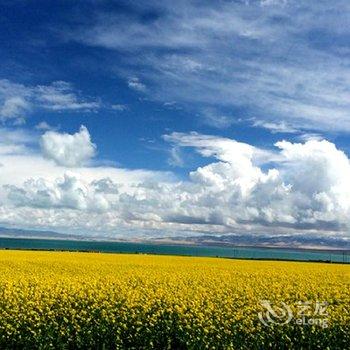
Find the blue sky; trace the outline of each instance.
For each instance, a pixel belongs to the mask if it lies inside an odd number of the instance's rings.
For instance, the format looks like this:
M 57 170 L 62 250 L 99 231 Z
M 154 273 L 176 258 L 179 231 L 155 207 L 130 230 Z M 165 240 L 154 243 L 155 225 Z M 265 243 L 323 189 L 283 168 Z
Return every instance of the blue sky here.
M 220 87 L 215 93 L 214 100 L 207 102 L 196 89 L 197 84 L 187 82 L 188 76 L 197 75 L 195 65 L 206 64 L 205 56 L 203 62 L 197 61 L 198 53 L 188 45 L 167 45 L 167 37 L 161 38 L 158 46 L 141 42 L 136 46 L 129 47 L 128 42 L 114 49 L 107 44 L 90 44 L 79 37 L 95 29 L 104 16 L 113 17 L 109 20 L 118 27 L 110 29 L 111 39 L 120 37 L 122 29 L 130 25 L 152 27 L 166 9 L 150 5 L 134 6 L 130 3 L 94 2 L 64 2 L 56 8 L 50 2 L 27 2 L 22 3 L 10 2 L 5 8 L 5 26 L 1 33 L 3 62 L 1 72 L 5 79 L 28 86 L 49 85 L 55 81 L 66 81 L 72 85 L 76 94 L 80 94 L 82 99 L 89 101 L 98 101 L 99 107 L 91 111 L 65 109 L 53 112 L 36 108 L 30 112 L 25 127 L 33 128 L 42 121 L 68 132 L 74 132 L 82 123 L 87 126 L 99 147 L 99 156 L 120 163 L 125 167 L 167 169 L 167 147 L 161 141 L 161 135 L 171 130 L 187 132 L 194 130 L 203 133 L 214 133 L 258 144 L 269 144 L 278 138 L 262 128 L 251 128 L 256 112 L 250 102 L 243 106 L 233 100 L 222 104 Z M 205 84 L 212 72 L 198 72 L 199 84 Z M 182 89 L 181 79 L 186 89 L 195 96 L 178 96 L 178 90 Z M 162 61 L 165 56 L 169 61 L 169 68 L 158 67 L 158 60 Z M 143 88 L 132 87 L 128 82 L 137 78 Z M 214 59 L 214 66 L 220 63 L 221 55 L 220 51 Z M 215 85 L 224 77 L 218 72 Z M 121 110 L 113 109 L 113 105 L 120 105 Z M 119 18 L 125 22 L 119 26 Z M 143 65 L 143 56 L 148 63 Z M 199 85 L 198 90 L 207 89 Z M 174 22 L 174 26 L 182 25 Z M 209 55 L 213 49 L 209 47 Z
M 194 1 L 66 1 L 1 1 L 0 94 L 2 130 L 7 157 L 21 156 L 22 169 L 30 157 L 37 157 L 43 162 L 41 170 L 32 174 L 26 171 L 13 183 L 3 176 L 2 185 L 25 193 L 21 199 L 4 190 L 2 205 L 15 211 L 37 210 L 59 216 L 69 209 L 76 215 L 79 210 L 89 210 L 89 204 L 79 208 L 59 202 L 39 204 L 35 196 L 44 189 L 25 189 L 25 183 L 40 179 L 60 184 L 67 171 L 79 176 L 89 173 L 89 184 L 102 178 L 95 172 L 118 172 L 146 174 L 158 184 L 197 186 L 198 170 L 223 163 L 235 167 L 246 156 L 261 173 L 259 180 L 248 180 L 230 170 L 216 190 L 232 192 L 232 197 L 219 204 L 228 210 L 228 215 L 207 208 L 195 214 L 180 204 L 180 212 L 165 213 L 154 219 L 144 218 L 130 219 L 134 208 L 139 211 L 140 200 L 135 193 L 127 192 L 137 203 L 122 209 L 119 198 L 110 209 L 121 221 L 100 230 L 140 232 L 144 229 L 196 232 L 270 232 L 274 226 L 282 230 L 303 230 L 307 233 L 326 234 L 337 232 L 348 235 L 346 218 L 348 207 L 340 192 L 350 184 L 334 175 L 340 170 L 347 174 L 350 123 L 349 52 L 349 2 L 340 0 L 335 2 L 278 0 L 198 2 Z M 229 213 L 255 206 L 243 196 L 251 196 L 272 169 L 279 172 L 280 178 L 273 191 L 279 186 L 299 192 L 297 197 L 284 213 L 275 214 L 272 194 L 268 205 L 269 213 L 233 215 Z M 295 166 L 325 171 L 318 188 L 298 188 Z M 58 224 L 53 218 L 44 223 L 18 220 L 18 226 L 86 232 L 85 225 Z M 143 199 L 153 201 L 141 216 L 151 215 L 165 198 L 156 199 L 145 191 Z M 236 189 L 221 188 L 227 179 L 228 184 L 239 183 L 244 201 L 234 205 Z M 204 179 L 200 191 L 213 194 L 213 190 Z M 57 179 L 45 177 L 53 165 L 57 171 Z M 337 169 L 333 159 L 338 156 L 344 160 L 343 168 Z M 1 223 L 8 225 L 16 225 L 5 213 Z M 209 168 L 213 177 L 223 176 L 221 170 Z M 74 143 L 88 150 L 77 156 Z M 286 146 L 276 147 L 276 142 L 289 141 L 292 146 Z M 252 152 L 243 150 L 235 144 L 250 145 Z M 134 183 L 142 187 L 145 179 L 140 175 Z M 313 214 L 306 218 L 298 212 L 310 210 Z M 321 203 L 310 203 L 324 195 L 328 197 Z M 190 222 L 203 222 L 203 226 L 191 226 Z M 125 180 L 105 175 L 118 183 Z M 212 215 L 223 217 L 217 222 L 211 219 Z M 190 193 L 186 186 L 181 193 Z M 64 160 L 56 157 L 63 152 Z M 105 214 L 95 214 L 97 220 Z M 174 215 L 184 219 L 173 220 Z

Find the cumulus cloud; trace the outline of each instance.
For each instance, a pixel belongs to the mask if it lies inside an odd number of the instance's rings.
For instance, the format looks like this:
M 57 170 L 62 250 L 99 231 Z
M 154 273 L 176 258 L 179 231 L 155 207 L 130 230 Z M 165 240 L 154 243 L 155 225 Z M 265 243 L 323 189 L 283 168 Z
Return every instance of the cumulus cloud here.
M 118 193 L 116 185 L 112 185 L 110 179 L 103 179 L 89 183 L 83 180 L 79 175 L 70 172 L 66 172 L 64 176 L 53 181 L 49 181 L 42 178 L 36 179 L 30 179 L 25 182 L 22 188 L 18 188 L 15 186 L 7 186 L 6 188 L 9 194 L 9 198 L 16 206 L 22 206 L 44 208 L 63 208 L 83 210 L 104 211 L 109 208 L 109 203 L 107 195 L 111 193 Z
M 96 146 L 91 141 L 89 132 L 85 126 L 81 126 L 79 132 L 73 134 L 61 133 L 53 131 L 47 131 L 42 135 L 40 143 L 42 151 L 45 157 L 52 160 L 59 165 L 69 167 L 76 167 L 81 166 L 88 162 L 95 154 L 96 150 Z
M 72 227 L 94 231 L 104 230 L 110 232 L 120 228 L 131 230 L 161 230 L 165 232 L 182 232 L 235 233 L 293 234 L 301 232 L 320 235 L 336 234 L 349 236 L 350 224 L 350 161 L 346 154 L 327 140 L 309 140 L 303 143 L 277 142 L 273 152 L 264 150 L 230 139 L 194 133 L 174 133 L 163 137 L 179 150 L 183 147 L 191 147 L 208 160 L 207 164 L 191 171 L 186 180 L 146 178 L 125 185 L 125 181 L 110 177 L 111 171 L 86 178 L 80 168 L 73 173 L 64 168 L 61 173 L 54 177 L 27 174 L 26 182 L 7 185 L 3 182 L 3 201 L 7 204 L 0 212 L 0 219 L 7 221 L 10 214 L 22 218 L 32 210 L 33 224 L 42 227 Z
M 200 135 L 195 135 L 198 149 L 204 155 L 213 155 L 220 161 L 211 163 L 190 173 L 190 181 L 186 183 L 140 189 L 143 207 L 148 203 L 157 203 L 157 210 L 152 209 L 154 214 L 166 221 L 184 224 L 197 223 L 219 225 L 235 230 L 249 226 L 254 227 L 265 226 L 267 231 L 273 227 L 301 230 L 315 229 L 322 230 L 344 230 L 349 224 L 350 205 L 349 196 L 350 163 L 346 155 L 329 142 L 312 140 L 302 144 L 295 144 L 287 142 L 280 142 L 276 144 L 280 151 L 280 162 L 274 167 L 264 170 L 255 163 L 252 150 L 249 145 L 231 143 L 229 147 L 223 142 L 220 150 L 213 151 L 212 147 L 207 148 L 197 140 Z M 138 215 L 138 196 L 132 196 L 135 210 L 133 216 Z M 146 212 L 152 212 L 151 205 Z
M 199 134 L 195 132 L 185 133 L 174 132 L 171 134 L 163 136 L 164 140 L 182 147 L 191 147 L 193 148 L 204 157 L 215 157 L 220 160 L 228 162 L 232 162 L 235 160 L 244 162 L 245 159 L 251 159 L 253 158 L 257 161 L 264 162 L 273 158 L 273 154 L 269 151 L 257 148 L 249 144 L 226 138 Z

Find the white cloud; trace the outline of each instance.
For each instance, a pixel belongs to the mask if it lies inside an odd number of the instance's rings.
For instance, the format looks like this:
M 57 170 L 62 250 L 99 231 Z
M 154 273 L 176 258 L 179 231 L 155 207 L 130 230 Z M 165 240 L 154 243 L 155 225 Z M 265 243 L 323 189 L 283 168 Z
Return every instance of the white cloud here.
M 114 110 L 117 111 L 122 111 L 120 112 L 127 110 L 128 108 L 128 106 L 123 104 L 114 104 L 110 107 Z
M 0 114 L 3 120 L 5 119 L 12 118 L 17 118 L 22 116 L 24 112 L 26 112 L 29 108 L 29 103 L 23 99 L 24 98 L 17 96 L 13 96 L 15 97 L 10 97 L 6 99 L 5 100 L 2 107 L 1 106 Z
M 170 180 L 174 177 L 170 173 L 144 170 L 135 170 L 123 169 L 110 166 L 84 166 L 77 168 L 72 173 L 71 168 L 59 165 L 36 152 L 38 139 L 37 134 L 19 129 L 13 130 L 0 128 L 0 222 L 4 225 L 26 228 L 50 228 L 68 232 L 78 230 L 82 233 L 102 231 L 106 229 L 110 232 L 115 231 L 117 224 L 122 224 L 121 213 L 115 209 L 110 209 L 111 199 L 119 196 L 119 187 L 124 193 L 128 193 L 139 184 L 150 180 L 162 183 Z
M 71 84 L 63 81 L 57 81 L 45 86 L 41 85 L 37 86 L 35 90 L 37 103 L 38 102 L 42 107 L 56 111 L 73 110 L 84 110 L 89 111 L 98 109 L 100 107 L 100 103 L 97 101 L 87 101 L 80 99 L 73 90 Z
M 24 116 L 31 110 L 31 105 L 29 101 L 31 93 L 24 85 L 18 84 L 13 83 L 5 79 L 0 79 L 0 118 L 3 122 L 8 120 L 17 121 L 22 121 Z
M 53 130 L 56 128 L 54 127 L 53 127 L 46 122 L 47 121 L 43 121 L 39 123 L 35 126 L 36 131 L 37 130 Z
M 321 134 L 317 133 L 303 133 L 297 137 L 300 141 L 304 142 L 312 140 L 316 140 L 320 141 L 324 139 L 324 138 Z
M 168 159 L 168 164 L 175 167 L 183 167 L 184 165 L 184 161 L 181 155 L 180 148 L 175 146 L 170 149 L 170 156 Z
M 231 163 L 235 161 L 239 162 L 242 160 L 253 159 L 259 163 L 271 160 L 275 157 L 270 151 L 260 149 L 246 143 L 238 142 L 234 140 L 226 138 L 199 134 L 195 132 L 192 132 L 188 134 L 184 133 L 174 132 L 171 134 L 162 136 L 167 141 L 182 147 L 194 147 L 203 157 L 215 157 L 220 160 Z
M 74 134 L 60 133 L 53 131 L 48 131 L 42 135 L 40 143 L 42 151 L 45 157 L 52 160 L 59 165 L 69 167 L 79 167 L 88 162 L 95 154 L 96 146 L 91 141 L 89 132 L 85 126 L 81 126 L 79 132 Z
M 271 6 L 282 5 L 286 5 L 288 2 L 288 0 L 261 0 L 260 2 L 261 6 L 267 6 L 265 7 Z
M 272 133 L 292 133 L 292 134 L 301 132 L 301 131 L 291 126 L 287 123 L 283 121 L 279 122 L 270 122 L 259 120 L 254 120 L 253 125 L 254 127 L 258 127 L 267 129 L 268 130 Z
M 111 190 L 110 179 L 104 179 L 90 183 L 85 182 L 79 175 L 73 173 L 67 172 L 62 178 L 58 178 L 54 181 L 49 181 L 42 178 L 36 179 L 30 179 L 25 182 L 22 188 L 18 188 L 15 186 L 5 186 L 9 194 L 8 197 L 16 206 L 20 206 L 44 208 L 61 208 L 82 210 L 95 211 L 104 211 L 109 209 L 110 204 L 107 195 Z M 107 183 L 108 187 L 103 187 Z
M 18 84 L 2 78 L 0 81 L 0 121 L 12 120 L 16 124 L 22 124 L 29 113 L 38 109 L 42 109 L 54 111 L 96 111 L 101 105 L 99 101 L 95 101 L 87 100 L 81 97 L 79 92 L 74 91 L 72 85 L 63 81 L 56 81 L 49 85 L 26 86 L 22 84 Z
M 213 127 L 220 129 L 228 128 L 229 127 L 233 124 L 235 123 L 235 118 L 229 116 L 221 113 L 211 108 L 205 108 L 202 113 L 203 119 L 202 121 L 206 124 Z
M 18 129 L 0 128 L 0 142 L 3 144 L 13 145 L 13 146 L 21 144 L 25 145 L 30 144 L 35 142 L 36 138 L 34 134 L 32 132 L 25 130 L 17 128 Z
M 93 21 L 66 35 L 87 45 L 103 47 L 114 50 L 113 54 L 119 54 L 123 59 L 118 62 L 118 67 L 110 67 L 113 71 L 118 70 L 123 77 L 134 74 L 140 78 L 130 82 L 134 88 L 144 90 L 139 79 L 150 82 L 149 98 L 162 101 L 175 101 L 191 111 L 199 112 L 208 107 L 225 110 L 242 111 L 247 115 L 257 115 L 277 132 L 280 119 L 284 120 L 289 130 L 298 129 L 325 131 L 350 131 L 349 107 L 350 96 L 349 83 L 350 73 L 346 58 L 349 49 L 345 42 L 350 33 L 348 24 L 349 2 L 345 0 L 337 0 L 336 5 L 325 2 L 306 2 L 265 0 L 261 1 L 232 1 L 213 4 L 179 1 L 175 7 L 171 1 L 156 2 L 134 5 L 136 9 L 133 16 L 110 12 L 100 13 Z M 145 22 L 144 15 L 149 13 L 150 9 L 159 15 Z M 224 125 L 228 120 L 222 112 L 217 114 Z M 334 8 L 343 9 L 335 12 Z
M 135 77 L 131 77 L 133 78 L 129 78 L 128 83 L 129 88 L 133 89 L 134 90 L 142 92 L 146 91 L 146 86 L 141 82 L 140 82 L 139 78 Z
M 27 179 L 31 178 L 35 179 L 42 178 L 54 182 L 57 178 L 61 178 L 67 171 L 72 171 L 72 168 L 58 165 L 51 160 L 46 158 L 40 153 L 36 153 L 32 146 L 38 142 L 38 136 L 21 130 L 16 130 L 15 132 L 0 128 L 0 137 L 3 141 L 0 144 L 0 162 L 2 165 L 0 173 L 0 186 L 8 184 L 19 186 Z M 133 170 L 118 168 L 108 165 L 102 165 L 98 166 L 85 166 L 73 169 L 75 173 L 79 174 L 86 182 L 92 182 L 106 178 L 110 178 L 114 182 L 122 183 L 125 188 L 129 188 L 131 184 L 137 184 L 148 179 L 153 179 L 156 181 L 165 181 L 172 178 L 169 173 L 163 172 L 140 170 Z
M 24 226 L 86 232 L 114 232 L 122 230 L 161 230 L 165 232 L 218 232 L 263 233 L 267 235 L 301 233 L 322 235 L 337 234 L 350 237 L 350 162 L 348 157 L 332 143 L 325 140 L 310 140 L 304 143 L 278 142 L 274 152 L 264 150 L 230 139 L 198 134 L 174 133 L 163 138 L 179 151 L 183 147 L 193 148 L 208 160 L 207 164 L 191 171 L 187 180 L 179 181 L 154 172 L 134 172 L 122 169 L 85 167 L 75 168 L 73 173 L 66 167 L 57 166 L 35 154 L 19 155 L 15 153 L 0 154 L 1 169 L 0 174 L 0 200 L 3 204 L 0 211 L 0 221 Z

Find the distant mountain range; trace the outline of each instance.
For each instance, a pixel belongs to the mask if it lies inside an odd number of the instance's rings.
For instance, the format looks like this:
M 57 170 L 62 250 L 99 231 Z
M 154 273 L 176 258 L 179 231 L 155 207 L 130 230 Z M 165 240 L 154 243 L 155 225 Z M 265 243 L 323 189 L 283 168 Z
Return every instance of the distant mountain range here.
M 53 231 L 45 231 L 22 229 L 0 227 L 0 237 L 7 238 L 50 239 L 66 240 L 99 241 L 114 241 L 167 244 L 187 244 L 213 246 L 230 246 L 263 247 L 293 248 L 306 249 L 341 249 L 350 250 L 350 239 L 342 237 L 337 237 L 331 236 L 327 237 L 323 236 L 315 237 L 299 234 L 295 235 L 278 235 L 270 236 L 258 234 L 245 234 L 209 235 L 209 234 L 197 236 L 155 237 L 151 237 L 147 239 L 135 239 L 120 238 L 118 239 L 101 235 L 88 236 L 60 233 Z
M 37 238 L 46 239 L 44 238 L 51 239 L 84 239 L 84 237 L 78 235 L 58 233 L 59 232 L 49 231 L 29 230 L 25 229 L 9 228 L 0 227 L 0 237 L 13 238 Z
M 255 234 L 256 235 L 248 234 L 238 234 L 216 235 L 210 235 L 206 235 L 186 237 L 181 236 L 166 238 L 161 237 L 154 240 L 160 243 L 163 242 L 201 245 L 230 246 L 262 247 L 294 248 L 303 249 L 341 249 L 350 250 L 350 240 L 346 238 L 333 236 L 327 237 L 323 236 L 315 237 L 298 234 L 299 235 L 278 235 L 270 236 Z

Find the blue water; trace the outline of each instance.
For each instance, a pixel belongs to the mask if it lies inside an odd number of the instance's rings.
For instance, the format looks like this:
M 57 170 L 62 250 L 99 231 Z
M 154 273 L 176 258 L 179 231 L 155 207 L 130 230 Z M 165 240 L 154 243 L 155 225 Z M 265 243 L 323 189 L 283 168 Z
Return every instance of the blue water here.
M 93 251 L 115 253 L 135 253 L 152 254 L 173 255 L 221 257 L 252 259 L 296 260 L 303 261 L 320 261 L 341 262 L 350 263 L 350 252 L 334 251 L 303 250 L 293 249 L 267 248 L 233 247 L 201 246 L 173 245 L 135 243 L 113 242 L 82 241 L 66 240 L 36 239 L 8 238 L 0 238 L 0 249 L 59 250 L 82 251 Z

